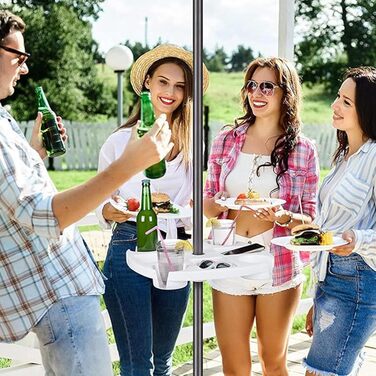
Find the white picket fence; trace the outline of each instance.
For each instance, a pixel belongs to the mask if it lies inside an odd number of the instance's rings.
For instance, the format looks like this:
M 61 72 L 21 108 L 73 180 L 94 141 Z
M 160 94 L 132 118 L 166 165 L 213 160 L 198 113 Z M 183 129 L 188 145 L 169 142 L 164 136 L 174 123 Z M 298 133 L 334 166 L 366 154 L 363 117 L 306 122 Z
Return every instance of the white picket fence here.
M 67 152 L 63 157 L 54 158 L 54 168 L 57 170 L 97 170 L 98 157 L 100 149 L 103 143 L 116 127 L 114 122 L 98 124 L 82 123 L 65 121 L 64 124 L 67 130 L 69 136 L 67 144 Z M 335 132 L 331 125 L 305 125 L 302 132 L 308 137 L 314 140 L 317 146 L 320 159 L 320 166 L 323 168 L 329 168 L 331 163 L 331 158 L 335 149 L 336 141 Z M 223 125 L 221 122 L 210 122 L 209 145 L 214 137 Z M 21 122 L 20 125 L 26 137 L 30 137 L 33 122 Z
M 336 148 L 337 139 L 335 129 L 330 125 L 304 125 L 303 128 L 303 134 L 311 139 L 315 141 L 318 152 L 320 164 L 320 168 L 330 168 L 331 166 L 333 154 Z
M 66 144 L 67 152 L 61 157 L 54 158 L 54 168 L 57 170 L 96 170 L 97 168 L 99 152 L 101 147 L 109 135 L 113 132 L 116 127 L 115 122 L 101 123 L 83 123 L 64 121 L 64 125 L 67 130 L 68 140 Z M 20 127 L 28 140 L 30 138 L 32 129 L 34 122 L 31 121 L 29 122 L 21 122 Z

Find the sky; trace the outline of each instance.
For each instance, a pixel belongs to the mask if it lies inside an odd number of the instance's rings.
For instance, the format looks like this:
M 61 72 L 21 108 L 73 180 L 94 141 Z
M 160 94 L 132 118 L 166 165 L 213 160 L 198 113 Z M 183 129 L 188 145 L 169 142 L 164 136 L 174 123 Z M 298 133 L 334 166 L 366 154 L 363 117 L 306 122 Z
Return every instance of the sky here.
M 99 44 L 100 51 L 105 53 L 113 46 L 124 42 L 128 39 L 133 43 L 137 41 L 145 44 L 145 17 L 148 18 L 146 35 L 149 46 L 153 46 L 159 41 L 173 43 L 192 49 L 193 41 L 193 0 L 106 0 L 102 5 L 103 10 L 98 20 L 93 23 L 93 37 Z M 239 44 L 252 48 L 255 54 L 260 53 L 265 56 L 276 55 L 278 47 L 278 0 L 203 0 L 204 13 L 203 40 L 204 46 L 209 52 L 213 52 L 216 46 L 223 47 L 228 54 L 235 50 Z

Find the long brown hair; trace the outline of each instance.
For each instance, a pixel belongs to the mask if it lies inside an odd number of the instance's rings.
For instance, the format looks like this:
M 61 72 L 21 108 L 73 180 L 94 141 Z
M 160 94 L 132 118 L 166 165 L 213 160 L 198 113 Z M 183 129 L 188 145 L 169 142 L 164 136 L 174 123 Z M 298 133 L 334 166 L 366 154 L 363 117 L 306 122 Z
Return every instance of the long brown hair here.
M 355 106 L 359 121 L 360 127 L 364 136 L 372 140 L 376 140 L 376 109 L 375 105 L 376 91 L 376 67 L 364 66 L 363 67 L 351 68 L 346 71 L 343 78 L 343 82 L 350 77 L 356 84 L 355 91 Z M 348 153 L 348 148 L 349 144 L 347 135 L 345 131 L 337 130 L 337 134 L 338 146 L 333 157 L 333 165 L 337 164 L 340 159 Z
M 290 62 L 282 58 L 272 57 L 270 58 L 259 58 L 251 62 L 247 67 L 244 79 L 244 85 L 241 91 L 241 97 L 244 113 L 245 114 L 235 120 L 235 128 L 247 123 L 251 126 L 255 123 L 256 118 L 249 103 L 246 87 L 247 82 L 251 79 L 257 68 L 269 68 L 275 72 L 277 83 L 281 88 L 283 92 L 279 122 L 279 126 L 283 130 L 283 134 L 278 137 L 271 155 L 271 162 L 262 165 L 257 168 L 257 174 L 262 166 L 272 166 L 277 169 L 277 185 L 282 174 L 288 170 L 288 159 L 295 147 L 300 129 L 300 124 L 301 84 L 296 70 Z
M 167 57 L 159 60 L 153 63 L 149 69 L 145 77 L 149 76 L 152 77 L 158 67 L 167 63 L 172 63 L 178 65 L 183 71 L 185 80 L 184 93 L 184 97 L 182 102 L 178 108 L 172 113 L 172 139 L 174 144 L 178 146 L 178 150 L 183 152 L 183 160 L 186 167 L 191 159 L 191 109 L 192 99 L 193 81 L 192 72 L 188 65 L 183 61 L 174 57 Z M 132 114 L 125 124 L 121 125 L 116 131 L 125 128 L 129 128 L 134 126 L 140 118 L 140 101 L 139 99 Z M 145 86 L 145 80 L 144 82 L 142 90 L 147 90 Z

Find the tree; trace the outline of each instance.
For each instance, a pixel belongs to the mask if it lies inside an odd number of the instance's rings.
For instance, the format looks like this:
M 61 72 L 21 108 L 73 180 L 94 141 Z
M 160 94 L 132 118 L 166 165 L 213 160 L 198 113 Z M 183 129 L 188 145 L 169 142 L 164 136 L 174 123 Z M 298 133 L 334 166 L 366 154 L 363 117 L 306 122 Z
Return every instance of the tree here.
M 230 71 L 235 72 L 243 71 L 252 60 L 254 60 L 254 56 L 253 52 L 251 48 L 247 48 L 242 45 L 238 45 L 237 50 L 233 51 L 230 61 Z
M 203 59 L 207 67 L 210 72 L 221 72 L 225 71 L 228 63 L 228 57 L 223 47 L 220 47 L 216 46 L 214 51 L 212 54 L 208 54 L 206 50 L 204 52 L 204 57 Z
M 297 0 L 297 10 L 296 15 L 297 31 L 304 36 L 296 47 L 295 52 L 302 76 L 303 81 L 312 83 L 321 82 L 325 84 L 327 88 L 333 91 L 337 90 L 340 78 L 346 67 L 352 67 L 362 65 L 375 65 L 376 61 L 376 0 L 318 0 L 314 1 L 308 0 Z
M 98 48 L 92 37 L 90 23 L 81 19 L 75 10 L 67 7 L 65 2 L 56 2 L 41 1 L 45 6 L 37 6 L 33 5 L 33 9 L 17 7 L 16 13 L 22 17 L 26 23 L 25 41 L 26 49 L 32 52 L 32 57 L 28 60 L 29 74 L 23 78 L 14 95 L 7 100 L 12 106 L 12 112 L 17 118 L 27 120 L 36 117 L 36 109 L 34 87 L 40 84 L 44 88 L 52 108 L 64 118 L 77 120 L 93 118 L 99 113 L 107 117 L 116 113 L 116 96 L 98 78 L 94 57 L 97 52 Z M 83 11 L 78 14 L 83 15 Z
M 128 40 L 126 40 L 124 44 L 126 46 L 130 48 L 133 54 L 134 58 L 134 60 L 136 60 L 142 55 L 151 49 L 147 46 L 145 46 L 141 43 L 140 42 L 136 42 L 133 44 Z
M 74 12 L 80 19 L 91 17 L 97 19 L 101 10 L 102 10 L 100 4 L 104 2 L 104 0 L 89 0 L 91 1 L 83 0 L 11 0 L 11 4 L 16 5 L 21 8 L 26 9 L 32 10 L 36 7 L 42 7 L 46 13 L 50 13 L 55 5 L 63 5 Z

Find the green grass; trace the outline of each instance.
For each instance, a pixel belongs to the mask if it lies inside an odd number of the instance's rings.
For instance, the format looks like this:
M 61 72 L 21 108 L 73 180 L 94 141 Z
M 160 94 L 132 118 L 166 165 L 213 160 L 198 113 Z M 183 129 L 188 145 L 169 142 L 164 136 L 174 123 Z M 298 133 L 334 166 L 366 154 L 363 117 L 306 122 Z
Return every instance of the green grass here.
M 49 171 L 49 174 L 56 187 L 59 191 L 65 190 L 87 181 L 90 178 L 96 175 L 96 171 Z
M 333 95 L 328 94 L 321 85 L 317 85 L 310 88 L 306 87 L 308 86 L 303 86 L 303 98 L 302 119 L 304 124 L 330 124 L 332 116 L 332 111 L 330 106 L 334 99 Z
M 243 82 L 243 73 L 218 73 L 214 72 L 210 74 L 210 82 L 208 90 L 204 97 L 204 104 L 209 106 L 210 112 L 210 119 L 220 121 L 224 123 L 233 123 L 235 117 L 238 117 L 242 112 L 242 108 L 240 100 L 240 92 Z

